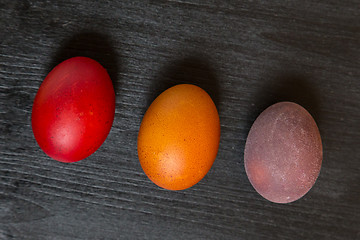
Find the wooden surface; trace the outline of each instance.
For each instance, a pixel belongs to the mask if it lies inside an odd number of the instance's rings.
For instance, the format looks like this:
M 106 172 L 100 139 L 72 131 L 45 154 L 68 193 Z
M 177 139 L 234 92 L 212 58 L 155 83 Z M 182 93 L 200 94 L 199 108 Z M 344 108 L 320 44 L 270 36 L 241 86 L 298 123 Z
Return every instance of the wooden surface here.
M 53 1 L 0 0 L 0 9 L 0 239 L 360 239 L 360 5 L 358 0 L 290 1 L 82 1 L 75 0 Z M 168 87 L 181 82 L 195 83 L 208 91 L 218 106 L 221 122 L 221 142 L 217 158 L 212 168 L 203 180 L 192 188 L 183 191 L 173 192 L 158 188 L 143 173 L 137 157 L 137 135 L 143 114 L 155 97 Z M 31 127 L 31 108 L 38 88 L 49 71 L 64 59 L 79 55 L 92 57 L 108 69 L 116 89 L 116 112 L 113 126 L 107 139 L 97 152 L 85 160 L 72 164 L 65 164 L 52 160 L 43 153 L 34 139 Z M 282 100 L 294 101 L 305 107 L 314 117 L 319 127 L 323 141 L 324 157 L 320 175 L 315 185 L 305 197 L 290 204 L 275 204 L 265 200 L 255 192 L 246 176 L 243 163 L 243 156 L 246 137 L 252 123 L 260 112 L 272 104 Z

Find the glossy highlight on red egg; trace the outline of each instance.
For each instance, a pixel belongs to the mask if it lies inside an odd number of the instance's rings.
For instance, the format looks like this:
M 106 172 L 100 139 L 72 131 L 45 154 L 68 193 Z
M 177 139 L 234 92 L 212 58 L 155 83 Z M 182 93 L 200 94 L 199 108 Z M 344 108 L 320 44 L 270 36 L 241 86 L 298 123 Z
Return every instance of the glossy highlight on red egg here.
M 47 155 L 56 160 L 63 162 L 73 162 L 81 160 L 89 156 L 97 150 L 105 140 L 111 128 L 114 119 L 115 109 L 115 94 L 112 82 L 106 70 L 97 61 L 84 57 L 75 57 L 64 61 L 58 65 L 48 74 L 37 92 L 32 109 L 32 127 L 35 138 L 40 147 Z
M 313 186 L 320 172 L 322 162 L 323 154 L 321 138 L 319 130 L 312 116 L 302 107 L 296 103 L 288 102 L 280 102 L 269 107 L 260 114 L 253 124 L 247 137 L 244 155 L 244 162 L 247 175 L 252 185 L 259 194 L 269 201 L 277 203 L 289 203 L 297 200 L 306 194 Z

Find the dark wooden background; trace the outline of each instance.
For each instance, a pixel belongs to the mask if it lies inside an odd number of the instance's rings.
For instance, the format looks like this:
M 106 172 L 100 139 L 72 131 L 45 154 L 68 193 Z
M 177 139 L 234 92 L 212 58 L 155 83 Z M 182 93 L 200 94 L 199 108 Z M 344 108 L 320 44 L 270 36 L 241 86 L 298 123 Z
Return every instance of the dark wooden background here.
M 195 0 L 147 1 L 84 1 L 74 0 L 54 1 L 0 0 L 0 239 L 280 239 L 360 239 L 360 4 L 359 0 L 289 1 L 199 1 Z M 202 181 L 190 189 L 174 192 L 158 188 L 143 173 L 137 157 L 137 135 L 143 114 L 157 95 L 170 86 L 184 82 L 194 83 L 208 91 L 216 103 L 220 114 L 222 135 L 218 156 L 212 168 Z M 31 108 L 38 88 L 49 71 L 62 60 L 77 55 L 92 57 L 109 70 L 116 92 L 116 112 L 113 126 L 107 139 L 97 152 L 85 160 L 72 164 L 65 164 L 52 160 L 43 153 L 34 139 L 31 127 Z M 244 170 L 243 157 L 245 141 L 252 123 L 261 111 L 272 104 L 282 100 L 294 101 L 305 107 L 314 117 L 319 127 L 323 141 L 324 157 L 320 175 L 315 185 L 305 197 L 290 204 L 274 204 L 262 198 L 251 186 Z

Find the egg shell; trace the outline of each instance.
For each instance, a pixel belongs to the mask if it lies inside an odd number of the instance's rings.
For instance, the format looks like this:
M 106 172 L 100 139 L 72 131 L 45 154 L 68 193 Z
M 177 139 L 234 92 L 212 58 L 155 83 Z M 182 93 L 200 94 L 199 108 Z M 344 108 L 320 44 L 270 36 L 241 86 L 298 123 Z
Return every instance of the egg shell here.
M 202 88 L 189 84 L 181 84 L 168 89 L 158 96 L 150 106 L 145 114 L 140 127 L 138 137 L 138 154 L 141 165 L 145 173 L 154 183 L 163 188 L 171 190 L 182 190 L 191 187 L 200 181 L 207 173 L 213 164 L 217 154 L 220 140 L 220 122 L 218 113 L 215 105 L 209 95 Z
M 319 174 L 323 156 L 321 138 L 317 125 L 311 115 L 302 107 L 296 103 L 288 102 L 280 102 L 269 107 L 260 114 L 253 124 L 247 137 L 244 154 L 244 162 L 247 175 L 252 185 L 258 193 L 268 200 L 277 203 L 287 203 L 295 201 L 305 195 L 313 186 Z
M 56 160 L 63 162 L 74 162 L 86 158 L 96 151 L 102 144 L 105 140 L 111 128 L 114 119 L 115 107 L 115 95 L 112 82 L 106 70 L 97 61 L 84 57 L 75 57 L 67 60 L 56 66 L 46 77 L 39 89 L 34 100 L 32 111 L 32 127 L 35 138 L 40 147 L 47 155 Z

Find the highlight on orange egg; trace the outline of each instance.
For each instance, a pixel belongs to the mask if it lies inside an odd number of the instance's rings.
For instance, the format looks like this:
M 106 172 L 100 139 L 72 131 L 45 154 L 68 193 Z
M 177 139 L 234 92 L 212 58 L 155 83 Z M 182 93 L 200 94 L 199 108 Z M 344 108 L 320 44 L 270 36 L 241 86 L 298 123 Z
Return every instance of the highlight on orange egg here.
M 138 157 L 143 170 L 150 180 L 160 187 L 170 190 L 182 190 L 192 186 L 199 182 L 207 173 L 213 164 L 217 154 L 220 140 L 220 122 L 218 112 L 214 103 L 209 95 L 204 90 L 197 86 L 189 84 L 181 84 L 169 88 L 158 96 L 149 107 L 142 120 L 138 135 Z

